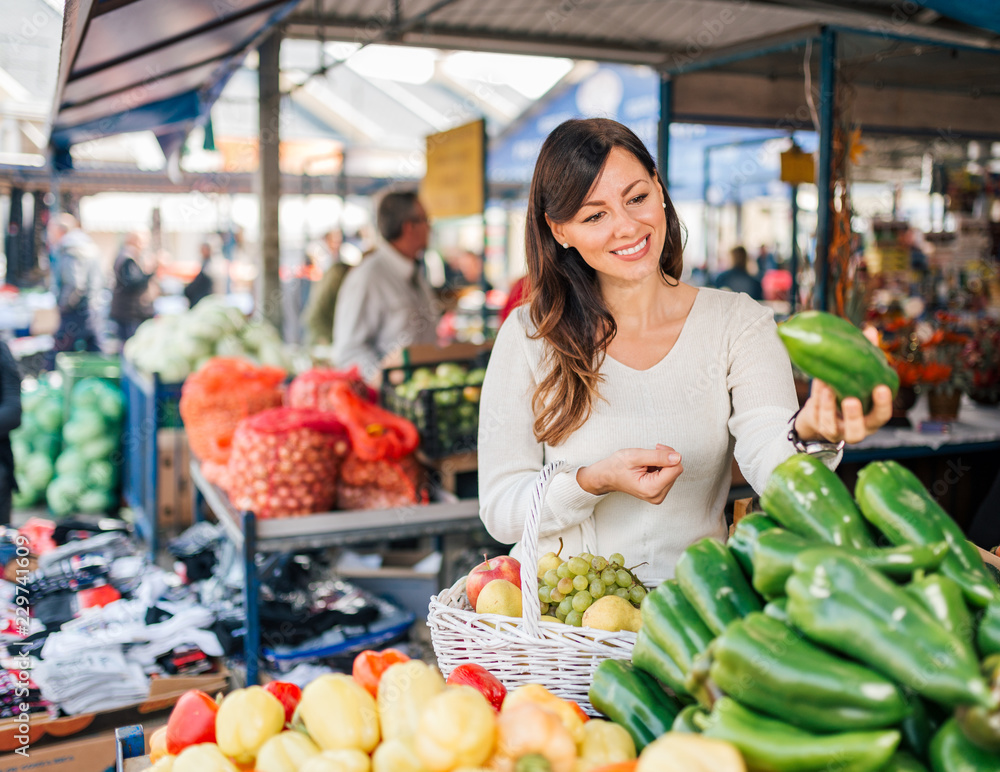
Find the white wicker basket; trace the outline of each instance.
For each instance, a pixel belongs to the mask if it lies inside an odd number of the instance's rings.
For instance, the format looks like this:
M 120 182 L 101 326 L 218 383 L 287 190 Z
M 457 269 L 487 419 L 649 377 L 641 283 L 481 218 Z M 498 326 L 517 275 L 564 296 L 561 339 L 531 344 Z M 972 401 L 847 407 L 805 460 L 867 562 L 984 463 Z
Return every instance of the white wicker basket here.
M 557 460 L 545 466 L 537 479 L 521 542 L 521 576 L 523 615 L 520 619 L 494 614 L 477 614 L 468 602 L 465 591 L 466 577 L 430 599 L 427 623 L 440 670 L 446 678 L 459 665 L 469 662 L 480 664 L 498 678 L 509 689 L 528 683 L 541 684 L 557 695 L 576 701 L 591 715 L 598 715 L 589 703 L 588 693 L 595 669 L 605 659 L 630 659 L 637 635 L 628 631 L 610 632 L 540 620 L 540 604 L 537 595 L 538 526 L 544 496 L 549 480 L 565 463 Z

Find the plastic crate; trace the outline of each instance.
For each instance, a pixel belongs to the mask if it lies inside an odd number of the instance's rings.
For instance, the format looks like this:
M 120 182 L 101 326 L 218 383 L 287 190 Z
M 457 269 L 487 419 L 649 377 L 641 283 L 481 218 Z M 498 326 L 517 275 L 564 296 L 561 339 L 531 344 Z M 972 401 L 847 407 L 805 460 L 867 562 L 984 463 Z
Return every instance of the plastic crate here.
M 126 414 L 126 428 L 122 439 L 124 464 L 123 477 L 125 500 L 135 513 L 136 526 L 140 535 L 149 546 L 150 554 L 155 556 L 158 546 L 159 459 L 158 454 L 158 434 L 161 429 L 174 429 L 182 426 L 179 411 L 182 383 L 164 383 L 156 374 L 150 375 L 140 372 L 127 360 L 122 363 L 122 385 Z
M 411 382 L 414 372 L 422 367 L 433 370 L 442 364 L 458 364 L 468 371 L 485 366 L 485 356 L 473 359 L 421 365 L 386 368 L 383 374 L 381 400 L 385 408 L 412 421 L 418 429 L 421 438 L 420 449 L 430 459 L 477 451 L 480 387 L 474 384 L 420 389 L 415 395 L 404 394 L 399 387 Z

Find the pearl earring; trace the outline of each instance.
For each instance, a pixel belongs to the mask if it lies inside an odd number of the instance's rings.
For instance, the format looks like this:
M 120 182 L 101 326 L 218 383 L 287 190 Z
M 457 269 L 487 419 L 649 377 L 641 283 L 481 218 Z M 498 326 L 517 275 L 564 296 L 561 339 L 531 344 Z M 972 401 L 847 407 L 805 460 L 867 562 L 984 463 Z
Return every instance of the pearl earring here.
M 563 241 L 562 246 L 564 249 L 568 249 L 569 247 L 569 246 L 568 242 L 564 242 Z
M 666 206 L 665 201 L 664 203 L 663 201 L 662 206 L 665 210 Z

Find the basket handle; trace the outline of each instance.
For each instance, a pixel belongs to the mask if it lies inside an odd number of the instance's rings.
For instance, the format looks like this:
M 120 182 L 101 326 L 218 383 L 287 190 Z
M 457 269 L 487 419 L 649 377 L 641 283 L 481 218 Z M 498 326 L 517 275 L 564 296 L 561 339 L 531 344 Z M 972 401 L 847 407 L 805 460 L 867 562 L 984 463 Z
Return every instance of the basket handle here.
M 525 520 L 521 541 L 521 559 L 520 563 L 522 598 L 522 619 L 526 633 L 531 637 L 536 638 L 540 637 L 540 603 L 537 592 L 538 546 L 539 523 L 545 494 L 549 483 L 558 471 L 567 463 L 563 460 L 556 460 L 545 465 L 539 472 L 532 494 L 531 504 Z

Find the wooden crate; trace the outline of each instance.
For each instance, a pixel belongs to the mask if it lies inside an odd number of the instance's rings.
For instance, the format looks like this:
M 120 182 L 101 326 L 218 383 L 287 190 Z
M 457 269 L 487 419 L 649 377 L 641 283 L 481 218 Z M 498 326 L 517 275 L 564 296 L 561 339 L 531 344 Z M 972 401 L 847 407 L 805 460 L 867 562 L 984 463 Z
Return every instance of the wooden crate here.
M 181 429 L 160 429 L 157 434 L 158 485 L 157 490 L 157 521 L 159 529 L 171 532 L 179 532 L 190 526 L 193 521 L 193 486 L 190 476 L 190 450 L 185 431 Z

